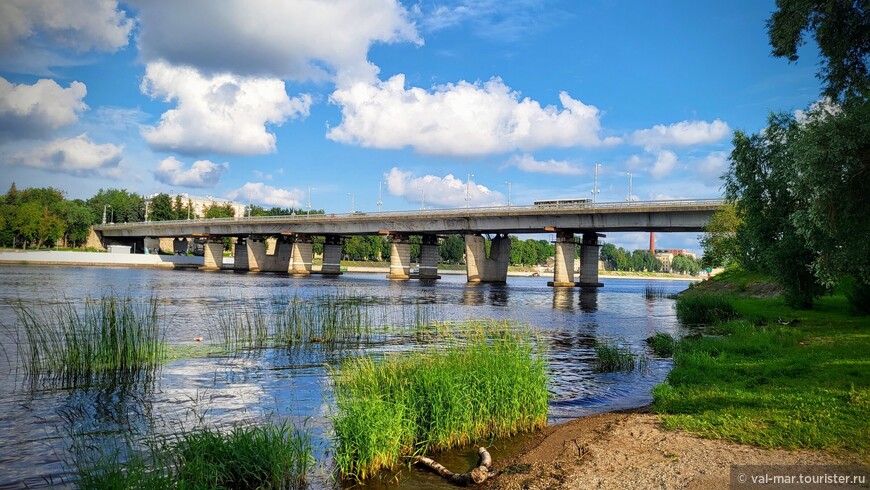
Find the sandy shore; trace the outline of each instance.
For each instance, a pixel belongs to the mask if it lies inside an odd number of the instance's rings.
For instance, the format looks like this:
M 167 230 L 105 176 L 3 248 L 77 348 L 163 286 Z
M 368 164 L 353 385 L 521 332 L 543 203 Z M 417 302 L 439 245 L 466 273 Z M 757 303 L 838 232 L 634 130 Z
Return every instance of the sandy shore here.
M 583 418 L 546 429 L 539 435 L 528 440 L 520 450 L 520 455 L 510 460 L 494 462 L 496 469 L 503 472 L 489 484 L 487 488 L 503 490 L 524 489 L 650 489 L 688 489 L 705 490 L 729 488 L 731 465 L 856 464 L 867 465 L 870 461 L 858 459 L 854 456 L 815 451 L 792 451 L 760 448 L 717 440 L 703 439 L 681 431 L 664 431 L 656 415 L 645 413 L 607 413 Z

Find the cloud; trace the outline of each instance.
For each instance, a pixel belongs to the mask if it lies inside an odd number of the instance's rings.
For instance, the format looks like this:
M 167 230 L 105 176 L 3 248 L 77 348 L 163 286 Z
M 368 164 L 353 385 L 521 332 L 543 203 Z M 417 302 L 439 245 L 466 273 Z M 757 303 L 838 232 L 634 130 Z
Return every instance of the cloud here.
M 657 125 L 649 129 L 639 130 L 632 133 L 630 140 L 634 145 L 649 147 L 687 146 L 701 144 L 709 144 L 717 142 L 729 135 L 731 131 L 727 123 L 717 119 L 710 123 L 703 121 L 684 121 L 666 126 L 662 125 Z
M 30 167 L 61 172 L 78 176 L 87 176 L 98 175 L 111 176 L 116 175 L 111 171 L 118 166 L 121 160 L 124 147 L 111 144 L 97 144 L 91 141 L 85 133 L 73 138 L 55 140 L 43 146 L 27 152 L 18 153 L 11 158 L 13 163 Z
M 289 208 L 301 208 L 300 204 L 304 193 L 302 190 L 296 189 L 287 190 L 269 186 L 263 183 L 257 183 L 247 182 L 242 187 L 229 192 L 226 197 L 233 200 L 246 201 L 270 207 L 275 206 Z
M 426 207 L 438 206 L 445 207 L 465 207 L 467 202 L 473 207 L 481 207 L 501 205 L 507 202 L 503 195 L 484 186 L 471 182 L 471 186 L 449 174 L 444 177 L 432 175 L 417 177 L 410 172 L 404 172 L 395 167 L 385 176 L 388 192 L 392 195 L 402 197 L 410 203 L 419 205 L 422 197 Z M 470 195 L 471 201 L 466 201 L 466 195 Z M 422 196 L 420 188 L 424 191 Z
M 728 159 L 728 154 L 725 152 L 712 152 L 700 161 L 695 168 L 704 183 L 710 185 L 721 184 L 720 178 L 727 170 L 729 166 Z
M 429 5 L 420 2 L 413 6 L 411 12 L 413 18 L 424 31 L 433 32 L 460 26 L 479 37 L 496 42 L 512 42 L 520 40 L 530 32 L 553 23 L 552 20 L 565 18 L 555 9 L 540 0 L 452 0 Z
M 405 75 L 399 74 L 386 81 L 373 84 L 357 83 L 348 88 L 339 88 L 329 99 L 342 108 L 342 123 L 329 130 L 326 137 L 338 142 L 382 149 L 414 148 L 417 152 L 429 155 L 467 157 L 494 154 L 517 150 L 532 150 L 545 147 L 600 146 L 618 142 L 617 138 L 600 138 L 599 109 L 571 98 L 565 91 L 560 94 L 561 109 L 551 106 L 542 107 L 538 102 L 527 98 L 523 99 L 497 78 L 481 83 L 460 82 L 436 86 L 430 91 L 415 87 L 405 90 Z
M 653 178 L 658 179 L 662 178 L 670 174 L 676 167 L 678 160 L 677 156 L 674 152 L 667 150 L 661 150 L 656 153 L 656 158 L 652 166 L 649 170 L 649 173 Z
M 513 157 L 508 161 L 507 166 L 513 166 L 525 172 L 555 175 L 582 175 L 587 172 L 575 164 L 565 161 L 548 160 L 548 161 L 536 161 L 532 155 L 525 154 L 523 155 L 517 155 Z
M 184 165 L 174 157 L 170 156 L 159 163 L 154 175 L 157 180 L 165 184 L 177 186 L 200 188 L 212 187 L 216 186 L 222 175 L 229 167 L 229 163 L 223 163 L 217 164 L 207 160 L 199 160 L 194 162 L 188 170 L 183 169 Z
M 203 76 L 193 68 L 172 66 L 164 62 L 148 63 L 140 91 L 153 98 L 159 98 L 167 102 L 176 102 L 176 108 L 163 113 L 157 126 L 143 127 L 143 135 L 153 149 L 174 151 L 185 154 L 215 153 L 241 155 L 263 154 L 275 151 L 276 136 L 265 128 L 267 124 L 282 124 L 286 119 L 304 118 L 308 116 L 312 98 L 306 94 L 293 98 L 288 97 L 283 81 L 276 79 L 242 77 L 230 74 Z
M 372 43 L 421 42 L 405 8 L 397 0 L 294 0 L 225 0 L 216 9 L 212 0 L 136 0 L 140 26 L 139 46 L 145 61 L 164 60 L 171 64 L 193 66 L 204 72 L 219 73 L 230 72 L 243 75 L 301 80 L 316 79 L 332 76 L 370 79 L 378 70 L 367 61 L 367 53 Z
M 87 92 L 85 84 L 75 81 L 67 88 L 62 87 L 52 80 L 42 79 L 32 85 L 11 83 L 0 76 L 0 141 L 18 138 L 34 138 L 47 137 L 52 131 L 77 121 L 79 112 L 86 110 L 88 106 L 82 101 Z
M 44 72 L 46 66 L 57 66 L 71 63 L 66 57 L 58 54 L 71 52 L 82 53 L 92 51 L 113 52 L 126 46 L 134 23 L 118 6 L 118 2 L 113 0 L 4 0 L 0 5 L 0 65 L 12 70 L 28 72 Z

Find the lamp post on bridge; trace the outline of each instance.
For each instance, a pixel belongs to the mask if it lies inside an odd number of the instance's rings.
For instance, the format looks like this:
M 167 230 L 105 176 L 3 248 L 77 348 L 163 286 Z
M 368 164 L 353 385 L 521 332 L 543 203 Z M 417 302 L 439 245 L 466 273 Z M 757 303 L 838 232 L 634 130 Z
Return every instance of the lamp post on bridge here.
M 598 181 L 599 169 L 601 166 L 600 162 L 595 164 L 594 181 L 592 195 L 593 203 L 597 203 L 597 195 L 600 191 L 598 189 Z
M 421 211 L 424 210 L 425 210 L 424 199 L 424 189 L 420 187 L 421 188 L 418 188 L 421 194 Z
M 382 200 L 382 187 L 383 181 L 379 181 L 378 184 L 378 199 L 376 203 L 377 204 L 378 212 L 379 213 L 381 212 L 381 208 L 383 203 Z
M 466 186 L 466 208 L 469 208 L 471 199 L 470 192 L 470 186 L 471 178 L 475 175 L 470 173 L 468 175 Z
M 632 173 L 628 172 L 626 174 L 628 175 L 629 179 L 629 192 L 626 201 L 630 202 L 633 200 L 632 195 L 633 194 L 632 187 Z
M 511 199 L 511 189 L 512 185 L 511 182 L 505 181 L 505 185 L 506 183 L 508 187 L 508 208 L 510 208 L 512 204 Z
M 354 214 L 355 212 L 355 196 L 353 192 L 349 192 L 348 194 L 351 198 L 351 214 Z
M 312 187 L 308 187 L 307 211 L 307 217 L 310 217 L 311 207 L 311 194 L 312 190 L 316 190 L 316 188 Z

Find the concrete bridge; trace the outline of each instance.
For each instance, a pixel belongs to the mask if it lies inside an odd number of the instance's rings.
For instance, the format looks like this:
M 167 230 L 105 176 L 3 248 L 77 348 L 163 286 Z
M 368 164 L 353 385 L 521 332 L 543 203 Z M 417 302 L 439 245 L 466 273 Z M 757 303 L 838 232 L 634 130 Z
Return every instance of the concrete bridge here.
M 599 286 L 598 269 L 599 238 L 607 232 L 643 231 L 666 232 L 702 232 L 711 215 L 723 206 L 723 200 L 698 200 L 642 201 L 547 206 L 543 205 L 448 209 L 393 212 L 202 219 L 97 225 L 93 228 L 103 243 L 129 243 L 149 238 L 171 237 L 188 242 L 193 238 L 206 238 L 204 269 L 220 269 L 222 265 L 222 238 L 237 237 L 233 267 L 238 270 L 285 272 L 292 274 L 312 274 L 313 236 L 325 236 L 321 274 L 339 274 L 343 237 L 355 235 L 388 235 L 391 242 L 391 261 L 389 279 L 404 280 L 411 278 L 409 236 L 422 236 L 419 279 L 437 279 L 438 236 L 461 233 L 465 238 L 468 282 L 505 282 L 510 255 L 509 234 L 556 233 L 554 279 L 550 284 L 556 287 Z M 573 264 L 576 245 L 580 247 L 581 267 L 579 281 L 575 282 Z M 279 238 L 274 252 L 267 255 L 265 239 Z M 485 255 L 485 235 L 493 235 L 489 256 Z

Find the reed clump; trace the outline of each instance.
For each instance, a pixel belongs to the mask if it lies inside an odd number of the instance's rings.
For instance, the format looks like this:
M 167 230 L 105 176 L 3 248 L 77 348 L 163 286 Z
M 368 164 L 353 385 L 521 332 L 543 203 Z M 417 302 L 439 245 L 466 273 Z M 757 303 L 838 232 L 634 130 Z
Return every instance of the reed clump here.
M 677 344 L 677 340 L 672 336 L 663 332 L 658 332 L 646 339 L 646 342 L 650 347 L 656 356 L 663 357 L 673 357 Z
M 17 319 L 25 340 L 18 343 L 25 348 L 18 350 L 24 358 L 22 364 L 26 374 L 34 378 L 51 377 L 70 383 L 92 380 L 96 375 L 135 375 L 150 372 L 165 358 L 165 327 L 158 309 L 157 297 L 141 300 L 107 294 L 98 299 L 86 298 L 81 306 L 68 302 L 52 305 L 30 305 L 18 300 L 15 306 Z
M 340 477 L 362 481 L 382 469 L 390 468 L 407 457 L 460 446 L 482 439 L 511 436 L 545 427 L 548 407 L 547 374 L 544 359 L 536 353 L 528 335 L 502 329 L 497 332 L 490 328 L 451 343 L 446 347 L 390 356 L 378 360 L 368 357 L 348 359 L 333 374 L 336 408 L 333 420 L 335 435 L 335 461 Z
M 694 325 L 711 325 L 728 321 L 737 317 L 737 313 L 730 298 L 724 295 L 718 294 L 697 293 L 693 294 L 683 294 L 678 297 L 676 303 L 677 318 L 685 324 Z
M 359 343 L 369 340 L 377 320 L 370 305 L 366 304 L 364 299 L 338 294 L 328 294 L 309 299 L 279 297 L 273 299 L 274 335 L 276 343 L 293 345 L 314 342 L 332 344 L 343 342 Z
M 636 367 L 644 367 L 646 358 L 637 356 L 627 349 L 619 347 L 611 343 L 603 343 L 595 346 L 596 358 L 596 369 L 600 372 L 615 372 L 622 371 L 627 372 L 634 371 Z
M 650 285 L 646 285 L 644 289 L 644 295 L 646 299 L 658 299 L 671 297 L 663 287 Z

